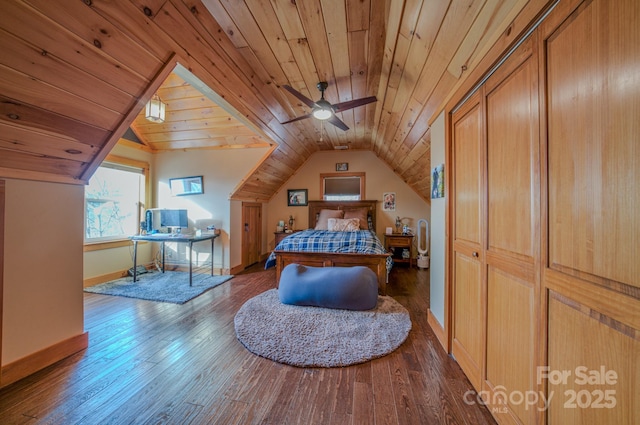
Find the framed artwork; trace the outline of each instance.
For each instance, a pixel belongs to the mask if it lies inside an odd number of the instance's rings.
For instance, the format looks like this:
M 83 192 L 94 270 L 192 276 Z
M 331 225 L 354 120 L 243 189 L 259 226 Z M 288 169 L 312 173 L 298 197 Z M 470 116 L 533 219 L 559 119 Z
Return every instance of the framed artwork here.
M 432 182 L 431 197 L 432 199 L 443 198 L 444 196 L 444 164 L 437 165 L 432 171 Z
M 288 199 L 288 206 L 308 206 L 308 197 L 307 199 L 308 189 L 288 189 L 287 193 Z
M 386 192 L 384 193 L 383 194 L 383 211 L 395 211 L 396 209 L 396 196 L 395 192 Z
M 336 163 L 336 171 L 348 171 L 348 163 L 344 162 L 345 163 Z
M 173 178 L 169 179 L 169 183 L 170 189 L 172 196 L 182 196 L 189 195 L 200 194 L 204 193 L 203 188 L 203 176 L 190 176 L 192 177 Z

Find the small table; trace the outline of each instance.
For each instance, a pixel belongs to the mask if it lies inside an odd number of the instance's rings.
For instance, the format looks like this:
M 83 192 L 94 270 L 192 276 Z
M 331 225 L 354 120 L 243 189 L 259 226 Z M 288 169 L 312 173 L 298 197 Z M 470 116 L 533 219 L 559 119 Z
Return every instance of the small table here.
M 162 264 L 162 273 L 165 273 L 165 242 L 189 243 L 189 285 L 192 286 L 192 260 L 191 255 L 193 243 L 207 240 L 211 240 L 211 275 L 214 275 L 213 259 L 214 257 L 214 239 L 219 236 L 216 234 L 205 234 L 198 236 L 188 235 L 176 233 L 175 234 L 161 233 L 154 233 L 156 234 L 136 235 L 130 237 L 134 244 L 133 267 L 133 282 L 137 282 L 137 245 L 139 241 L 161 242 Z
M 392 252 L 393 256 L 392 256 L 394 263 L 408 263 L 411 268 L 413 264 L 413 259 L 411 253 L 412 248 L 413 234 L 392 233 L 394 234 L 385 234 L 385 249 Z M 407 249 L 409 253 L 409 258 L 403 258 L 401 254 L 399 255 L 395 254 L 395 248 Z
M 301 230 L 294 230 L 290 232 L 274 232 L 275 243 L 274 246 L 276 246 L 286 237 L 290 235 L 299 231 Z

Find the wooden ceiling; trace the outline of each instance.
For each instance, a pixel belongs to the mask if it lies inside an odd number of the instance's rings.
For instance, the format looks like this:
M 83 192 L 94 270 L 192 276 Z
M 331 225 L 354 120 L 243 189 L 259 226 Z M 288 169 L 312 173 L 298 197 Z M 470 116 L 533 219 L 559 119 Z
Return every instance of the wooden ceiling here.
M 131 127 L 138 139 L 153 152 L 190 149 L 216 149 L 237 148 L 270 147 L 270 142 L 262 138 L 241 120 L 237 118 L 235 113 L 224 108 L 217 102 L 221 101 L 212 94 L 210 98 L 197 87 L 184 79 L 176 72 L 172 72 L 156 92 L 166 107 L 165 119 L 163 123 L 158 123 L 147 120 L 145 116 L 146 108 L 143 108 L 137 116 Z M 189 71 L 182 70 L 183 75 Z
M 463 87 L 492 45 L 512 43 L 517 34 L 512 33 L 514 18 L 528 23 L 548 2 L 540 0 L 433 0 L 98 0 L 17 0 L 3 3 L 0 24 L 0 176 L 81 183 L 87 180 L 130 125 L 151 150 L 264 146 L 273 144 L 273 150 L 238 187 L 232 198 L 267 201 L 313 152 L 342 146 L 373 151 L 425 200 L 429 200 L 430 168 L 430 124 L 456 89 Z M 312 119 L 280 124 L 310 111 L 308 107 L 281 87 L 286 83 L 315 101 L 320 95 L 315 85 L 321 80 L 330 83 L 324 97 L 332 104 L 375 95 L 377 102 L 338 114 L 350 129 L 346 132 Z M 156 90 L 167 103 L 173 116 L 159 126 L 145 122 L 139 113 Z M 225 105 L 224 109 L 173 73 L 176 65 L 188 70 Z

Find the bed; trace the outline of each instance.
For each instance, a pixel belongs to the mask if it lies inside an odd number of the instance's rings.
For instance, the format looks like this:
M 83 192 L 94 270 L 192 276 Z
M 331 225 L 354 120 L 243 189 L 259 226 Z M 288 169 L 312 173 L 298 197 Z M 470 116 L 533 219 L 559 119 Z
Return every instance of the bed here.
M 309 266 L 322 267 L 335 267 L 366 266 L 375 272 L 378 279 L 378 289 L 380 294 L 384 295 L 392 262 L 390 254 L 385 250 L 384 246 L 375 233 L 376 213 L 376 201 L 308 201 L 308 208 L 310 229 L 294 233 L 283 240 L 277 245 L 267 261 L 265 268 L 276 266 L 276 280 L 278 284 L 282 270 L 289 264 L 295 263 Z M 334 210 L 343 211 L 346 217 L 358 217 L 361 224 L 361 230 L 354 232 L 331 232 L 323 230 L 314 231 L 317 221 L 321 216 L 322 210 Z M 324 252 L 322 246 L 330 246 L 333 252 Z M 313 252 L 299 250 L 312 248 Z M 339 242 L 335 240 L 339 238 L 343 238 Z

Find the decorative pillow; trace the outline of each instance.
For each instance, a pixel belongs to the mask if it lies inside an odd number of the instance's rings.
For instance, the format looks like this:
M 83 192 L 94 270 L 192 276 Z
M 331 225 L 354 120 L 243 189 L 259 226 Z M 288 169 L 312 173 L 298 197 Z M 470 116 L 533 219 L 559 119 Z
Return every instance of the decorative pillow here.
M 328 218 L 328 231 L 356 231 L 360 230 L 359 220 L 355 218 L 349 219 L 344 219 Z
M 368 222 L 367 218 L 368 218 L 368 208 L 359 208 L 357 209 L 346 210 L 344 213 L 344 219 L 358 218 L 359 222 L 360 229 L 365 230 L 369 230 Z
M 344 215 L 344 211 L 338 210 L 322 209 L 320 212 L 316 223 L 315 230 L 328 230 L 328 218 L 337 218 L 342 219 Z

